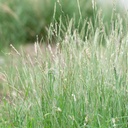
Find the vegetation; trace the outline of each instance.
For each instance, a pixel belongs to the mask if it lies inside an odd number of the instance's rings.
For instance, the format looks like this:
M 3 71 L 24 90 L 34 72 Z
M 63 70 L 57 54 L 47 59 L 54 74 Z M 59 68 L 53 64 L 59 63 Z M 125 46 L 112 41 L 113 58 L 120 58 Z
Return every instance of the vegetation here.
M 3 46 L 9 46 L 9 44 L 13 44 L 14 45 L 24 43 L 32 43 L 36 39 L 36 35 L 39 35 L 39 37 L 45 39 L 43 40 L 47 40 L 47 29 L 49 28 L 50 24 L 55 22 L 59 25 L 60 19 L 60 17 L 64 27 L 65 29 L 65 26 L 68 26 L 68 22 L 73 18 L 75 19 L 75 24 L 74 24 L 77 29 L 80 28 L 81 31 L 81 29 L 85 19 L 89 21 L 91 18 L 94 28 L 98 27 L 97 26 L 97 24 L 93 22 L 95 22 L 98 8 L 100 8 L 98 4 L 96 5 L 90 0 L 86 0 L 86 5 L 84 0 L 35 0 L 37 1 L 29 0 L 21 0 L 23 1 L 17 0 L 18 1 L 13 0 L 9 0 L 5 1 L 6 0 L 0 0 L 0 47 L 2 50 Z M 109 22 L 111 17 L 112 9 L 107 9 L 110 13 L 106 13 L 104 17 L 103 22 Z M 86 32 L 86 27 L 85 29 L 85 34 Z M 109 24 L 111 23 L 107 23 L 107 25 Z
M 4 54 L 5 60 L 4 64 L 0 64 L 0 127 L 5 128 L 21 128 L 19 127 L 28 128 L 100 128 L 128 128 L 128 78 L 127 80 L 128 74 L 127 70 L 128 64 L 127 53 L 128 49 L 127 36 L 126 29 L 127 31 L 127 12 L 123 20 L 119 14 L 117 14 L 114 9 L 110 22 L 111 24 L 107 26 L 103 19 L 101 11 L 95 12 L 95 22 L 85 19 L 82 26 L 76 26 L 76 21 L 75 16 L 63 24 L 62 19 L 54 19 L 53 23 L 50 23 L 46 36 L 48 43 L 47 45 L 44 39 L 40 41 L 37 35 L 37 40 L 31 49 L 30 54 L 26 53 L 24 47 L 21 49 L 17 49 L 11 44 L 11 51 L 9 51 Z M 56 43 L 52 45 L 53 38 Z M 22 29 L 22 24 L 20 24 Z
M 42 35 L 46 40 L 45 36 L 47 32 L 47 28 L 51 25 L 49 24 L 54 21 L 59 22 L 60 15 L 65 25 L 72 17 L 75 17 L 75 19 L 79 19 L 80 15 L 84 17 L 91 17 L 92 15 L 91 1 L 89 0 L 86 1 L 86 4 L 83 4 L 84 0 L 79 1 L 77 0 L 70 0 L 72 1 L 66 0 L 35 0 L 37 1 L 29 0 L 20 0 L 14 1 L 16 0 L 11 0 L 3 1 L 5 0 L 0 0 L 0 39 L 1 37 L 0 43 L 0 47 L 4 46 L 2 45 L 8 46 L 11 42 L 11 44 L 24 43 L 32 42 L 36 39 L 36 35 L 39 35 L 41 39 Z
M 0 116 L 1 120 L 0 123 L 0 127 L 5 128 L 18 127 L 31 128 L 35 127 L 40 128 L 58 128 L 62 127 L 63 128 L 67 127 L 72 128 L 97 128 L 95 127 L 104 128 L 112 127 L 119 128 L 123 128 L 127 127 L 128 113 L 128 92 L 128 81 L 127 79 L 128 75 L 127 68 L 128 64 L 127 53 L 128 49 L 127 36 L 123 36 L 123 27 L 121 23 L 121 19 L 117 20 L 108 35 L 98 26 L 95 32 L 92 23 L 88 23 L 88 29 L 89 33 L 83 42 L 82 37 L 82 29 L 80 35 L 74 25 L 73 18 L 69 23 L 63 39 L 59 34 L 62 26 L 60 25 L 59 29 L 55 27 L 49 29 L 49 41 L 53 31 L 56 33 L 57 40 L 56 45 L 53 46 L 49 44 L 43 52 L 42 52 L 40 44 L 37 37 L 37 41 L 35 45 L 34 57 L 28 56 L 23 52 L 17 51 L 12 45 L 12 48 L 16 53 L 10 55 L 11 59 L 8 59 L 11 65 L 2 66 L 1 72 L 2 78 L 1 87 L 1 91 Z M 106 45 L 101 45 L 104 39 Z

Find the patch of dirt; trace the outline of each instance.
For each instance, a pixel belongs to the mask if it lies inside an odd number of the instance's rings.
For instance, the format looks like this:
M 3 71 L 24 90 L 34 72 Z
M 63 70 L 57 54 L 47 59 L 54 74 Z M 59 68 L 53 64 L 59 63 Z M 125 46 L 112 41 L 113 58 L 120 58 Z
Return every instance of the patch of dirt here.
M 31 56 L 38 56 L 36 55 L 41 53 L 45 55 L 47 53 L 45 52 L 49 50 L 49 53 L 51 49 L 51 52 L 55 53 L 56 47 L 55 45 L 50 45 L 42 44 L 38 44 L 34 43 L 36 44 L 29 44 L 21 46 L 20 45 L 20 50 L 21 52 L 24 51 L 26 55 L 27 54 Z
M 35 57 L 38 58 L 42 56 L 44 59 L 46 56 L 46 54 L 48 54 L 52 57 L 53 57 L 56 51 L 57 46 L 55 45 L 40 44 L 36 44 L 36 43 L 34 44 L 30 44 L 22 45 L 17 49 L 13 46 L 11 46 L 11 50 L 10 52 L 13 57 L 13 59 L 17 59 L 17 57 L 19 57 L 23 55 L 25 56 L 23 57 L 27 57 L 28 56 L 32 58 L 34 57 L 35 59 Z

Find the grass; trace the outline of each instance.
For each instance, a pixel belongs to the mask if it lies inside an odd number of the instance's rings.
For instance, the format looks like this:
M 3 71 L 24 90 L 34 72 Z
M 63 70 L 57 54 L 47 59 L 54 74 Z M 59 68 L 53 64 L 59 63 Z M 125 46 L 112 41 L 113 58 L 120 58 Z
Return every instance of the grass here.
M 0 127 L 5 128 L 46 128 L 120 128 L 128 128 L 128 79 L 127 81 L 128 74 L 127 70 L 128 64 L 127 54 L 128 49 L 127 36 L 127 12 L 125 15 L 125 19 L 122 19 L 120 15 L 115 12 L 114 9 L 110 22 L 110 26 L 103 21 L 102 11 L 94 12 L 95 22 L 85 19 L 82 26 L 76 26 L 76 19 L 71 15 L 72 19 L 65 19 L 63 22 L 63 17 L 59 18 L 59 23 L 55 18 L 47 30 L 47 44 L 44 39 L 38 40 L 40 39 L 37 35 L 37 40 L 31 49 L 29 54 L 23 49 L 17 49 L 11 44 L 11 51 L 3 52 L 5 61 L 0 64 Z M 23 25 L 24 24 L 20 24 L 22 29 Z M 9 4 L 13 6 L 13 2 Z M 77 14 L 80 14 L 79 9 Z M 53 15 L 58 14 L 54 12 Z M 18 0 L 16 4 L 20 2 Z M 12 13 L 14 17 L 16 15 Z M 11 38 L 7 38 L 8 41 Z M 11 37 L 13 39 L 12 34 Z
M 12 46 L 13 53 L 6 55 L 8 59 L 6 59 L 5 65 L 1 66 L 1 76 L 2 76 L 0 85 L 1 89 L 0 118 L 0 127 L 5 128 L 19 127 L 26 128 L 101 128 L 126 128 L 128 125 L 128 78 L 127 80 L 128 74 L 127 69 L 128 63 L 127 56 L 128 46 L 127 39 L 120 17 L 117 21 L 112 23 L 109 33 L 107 35 L 105 29 L 103 32 L 104 25 L 101 20 L 96 21 L 100 25 L 95 30 L 91 22 L 85 22 L 88 26 L 86 36 L 83 31 L 86 25 L 82 28 L 80 34 L 74 26 L 74 20 L 72 19 L 66 27 L 67 28 L 63 34 L 63 38 L 58 34 L 63 30 L 63 26 L 60 21 L 59 28 L 54 26 L 49 28 L 48 37 L 47 35 L 50 44 L 53 31 L 55 34 L 56 44 L 46 46 L 42 52 L 40 45 L 41 45 L 38 38 L 35 44 L 35 50 L 33 50 L 34 56 L 30 56 L 25 53 L 24 50 L 17 50 Z

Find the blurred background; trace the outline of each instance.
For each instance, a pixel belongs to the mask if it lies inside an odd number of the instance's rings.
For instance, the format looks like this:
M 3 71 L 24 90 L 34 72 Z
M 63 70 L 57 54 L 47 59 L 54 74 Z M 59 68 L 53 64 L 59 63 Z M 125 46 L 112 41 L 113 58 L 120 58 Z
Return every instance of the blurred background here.
M 82 19 L 83 21 L 86 19 L 90 20 L 91 19 L 93 23 L 95 20 L 95 16 L 98 10 L 102 9 L 103 11 L 102 15 L 103 13 L 104 22 L 110 22 L 110 19 L 112 14 L 113 8 L 117 8 L 117 10 L 115 11 L 122 13 L 123 13 L 125 9 L 126 11 L 128 6 L 128 2 L 124 0 L 113 1 L 109 0 L 106 1 L 102 0 L 50 0 L 0 0 L 0 48 L 7 47 L 11 44 L 15 45 L 20 44 L 32 43 L 36 41 L 36 36 L 37 34 L 41 40 L 43 38 L 45 41 L 47 38 L 47 28 L 49 28 L 50 24 L 51 23 L 55 23 L 55 22 L 59 24 L 60 20 L 62 22 L 65 27 L 71 19 L 74 18 L 75 20 L 75 26 L 77 27 L 81 18 L 81 26 L 82 24 Z

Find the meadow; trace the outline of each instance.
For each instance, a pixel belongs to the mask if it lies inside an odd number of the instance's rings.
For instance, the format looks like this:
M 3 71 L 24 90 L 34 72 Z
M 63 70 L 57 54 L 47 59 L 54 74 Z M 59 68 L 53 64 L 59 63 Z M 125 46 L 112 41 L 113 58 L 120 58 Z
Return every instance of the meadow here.
M 3 128 L 128 128 L 128 74 L 127 70 L 128 66 L 128 58 L 127 60 L 128 50 L 127 19 L 127 13 L 125 13 L 124 20 L 113 8 L 113 10 L 109 25 L 103 21 L 102 13 L 100 10 L 95 12 L 95 22 L 88 19 L 80 21 L 76 28 L 76 20 L 74 17 L 65 23 L 63 25 L 63 20 L 59 17 L 59 24 L 56 20 L 49 25 L 46 36 L 48 40 L 44 40 L 36 35 L 36 40 L 31 49 L 32 52 L 26 53 L 24 47 L 16 48 L 13 44 L 7 51 L 2 53 L 5 59 L 5 63 L 0 65 L 0 127 Z

